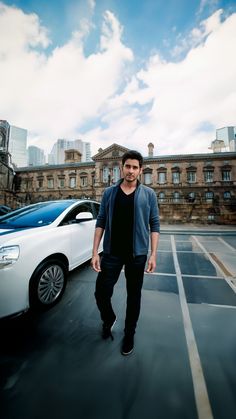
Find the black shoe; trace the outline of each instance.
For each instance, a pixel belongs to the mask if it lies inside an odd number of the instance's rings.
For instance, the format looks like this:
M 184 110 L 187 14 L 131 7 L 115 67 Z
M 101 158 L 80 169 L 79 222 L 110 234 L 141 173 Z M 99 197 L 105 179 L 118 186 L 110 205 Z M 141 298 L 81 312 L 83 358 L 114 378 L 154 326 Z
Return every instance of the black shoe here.
M 117 319 L 116 320 L 116 316 L 112 324 L 109 324 L 109 325 L 105 323 L 103 324 L 102 337 L 104 339 L 108 339 L 110 337 L 113 341 L 114 339 L 114 338 L 111 332 L 115 324 Z
M 128 355 L 132 353 L 134 348 L 134 336 L 132 335 L 125 335 L 123 339 L 121 351 L 122 355 Z

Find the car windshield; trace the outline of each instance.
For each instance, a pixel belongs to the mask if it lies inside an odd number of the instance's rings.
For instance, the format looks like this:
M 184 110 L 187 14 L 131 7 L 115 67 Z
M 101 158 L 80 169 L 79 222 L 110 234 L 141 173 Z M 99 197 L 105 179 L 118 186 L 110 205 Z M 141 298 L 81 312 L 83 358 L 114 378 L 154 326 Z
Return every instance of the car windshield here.
M 20 228 L 39 227 L 50 224 L 68 207 L 72 204 L 72 201 L 55 201 L 53 202 L 47 202 L 30 205 L 14 211 L 1 217 L 0 218 L 0 228 Z

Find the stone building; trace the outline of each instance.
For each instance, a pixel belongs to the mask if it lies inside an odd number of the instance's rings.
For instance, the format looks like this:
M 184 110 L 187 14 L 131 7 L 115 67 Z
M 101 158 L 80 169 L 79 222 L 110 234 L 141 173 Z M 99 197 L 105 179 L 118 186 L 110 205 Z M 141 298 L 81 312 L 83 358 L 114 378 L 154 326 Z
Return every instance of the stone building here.
M 148 156 L 144 158 L 143 172 L 141 176 L 141 182 L 153 188 L 157 195 L 159 203 L 161 220 L 168 222 L 201 222 L 236 223 L 236 152 L 223 152 L 187 155 L 154 156 L 154 146 L 151 142 L 148 146 Z M 105 187 L 114 183 L 121 177 L 121 162 L 122 156 L 128 149 L 117 144 L 113 144 L 104 150 L 100 149 L 91 162 L 81 162 L 81 156 L 78 150 L 67 150 L 65 164 L 28 167 L 16 170 L 17 183 L 17 200 L 20 205 L 37 202 L 44 200 L 70 198 L 92 198 L 100 200 Z
M 12 207 L 14 207 L 16 202 L 15 191 L 15 184 L 14 186 L 15 178 L 15 173 L 13 169 L 6 163 L 0 158 L 0 204 L 6 205 Z

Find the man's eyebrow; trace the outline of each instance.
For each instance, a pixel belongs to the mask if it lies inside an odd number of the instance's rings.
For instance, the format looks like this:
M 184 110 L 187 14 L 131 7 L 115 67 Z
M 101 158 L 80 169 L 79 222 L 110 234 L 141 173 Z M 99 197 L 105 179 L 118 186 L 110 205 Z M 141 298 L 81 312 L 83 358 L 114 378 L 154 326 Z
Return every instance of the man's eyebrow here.
M 126 164 L 125 162 L 124 166 L 128 167 L 139 168 L 139 166 L 137 165 Z

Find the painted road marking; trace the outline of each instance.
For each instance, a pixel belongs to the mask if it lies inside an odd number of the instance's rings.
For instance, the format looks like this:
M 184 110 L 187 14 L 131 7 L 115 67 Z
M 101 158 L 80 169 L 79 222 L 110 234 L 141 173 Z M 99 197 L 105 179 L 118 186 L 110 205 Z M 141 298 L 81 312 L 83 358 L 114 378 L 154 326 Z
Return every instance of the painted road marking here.
M 209 399 L 206 385 L 198 350 L 194 334 L 187 302 L 180 268 L 177 256 L 176 246 L 174 237 L 172 234 L 171 238 L 171 242 L 177 281 L 179 292 L 179 296 L 180 302 L 183 318 L 184 329 L 185 333 L 192 376 L 193 382 L 194 392 L 197 410 L 199 419 L 213 419 L 213 416 Z
M 209 279 L 224 279 L 224 277 L 222 276 L 218 276 L 200 275 L 182 274 L 182 277 L 190 278 Z M 150 273 L 147 275 L 164 276 L 172 276 L 176 277 L 176 273 L 172 273 L 152 272 L 154 273 Z
M 213 304 L 207 303 L 201 303 L 202 305 L 211 306 L 219 308 L 223 308 L 226 309 L 224 308 L 231 309 L 236 309 L 236 306 L 226 305 Z
M 235 293 L 236 293 L 236 285 L 235 280 L 236 280 L 232 273 L 229 272 L 229 271 L 224 265 L 218 258 L 214 253 L 209 253 L 199 240 L 198 240 L 196 236 L 192 236 L 198 245 L 203 251 L 204 253 L 215 267 L 223 276 L 223 277 L 228 284 Z
M 228 243 L 223 239 L 220 237 L 218 237 L 218 240 L 231 250 L 231 251 L 236 252 L 236 249 Z

